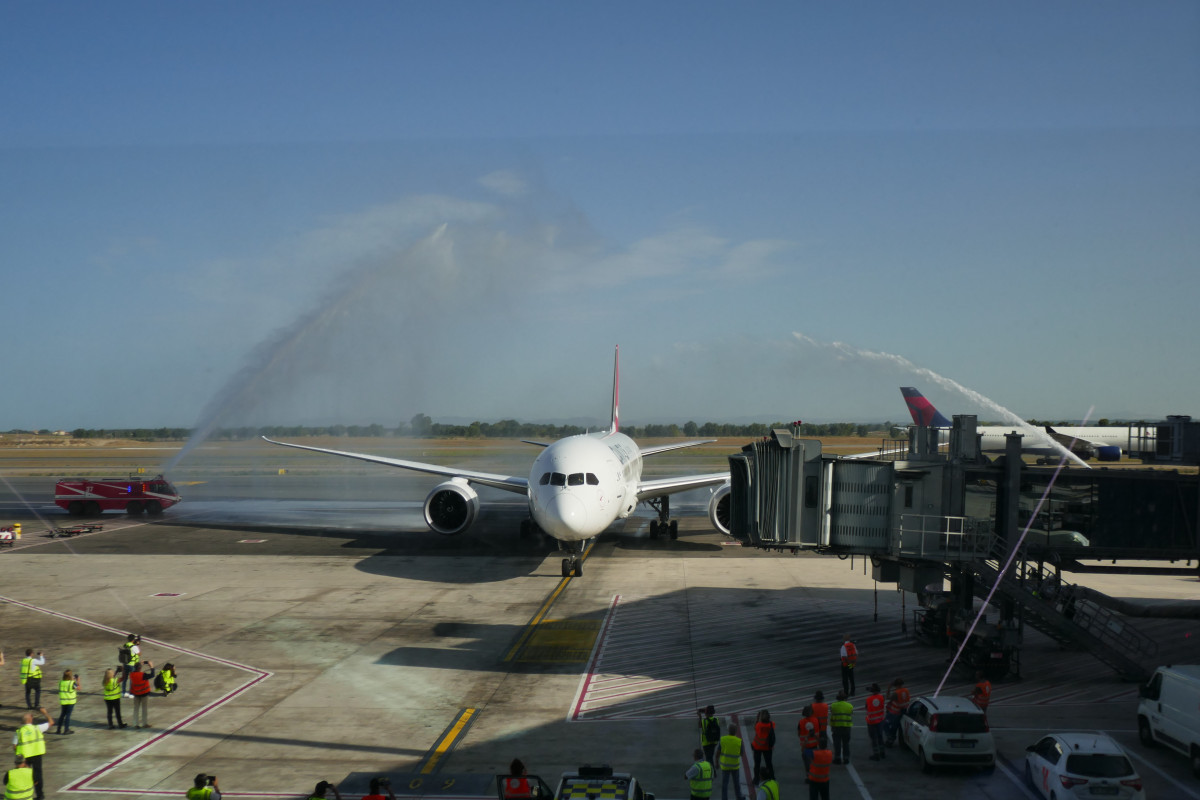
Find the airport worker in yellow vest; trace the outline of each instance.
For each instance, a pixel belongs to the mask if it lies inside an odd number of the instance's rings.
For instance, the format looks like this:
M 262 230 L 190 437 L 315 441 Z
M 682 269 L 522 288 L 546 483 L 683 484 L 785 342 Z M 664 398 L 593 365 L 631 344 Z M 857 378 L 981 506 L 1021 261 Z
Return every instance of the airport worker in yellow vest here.
M 707 800 L 711 797 L 713 780 L 713 766 L 706 758 L 702 748 L 696 748 L 694 752 L 694 763 L 685 773 L 685 777 L 689 782 L 691 800 Z
M 744 800 L 738 773 L 741 766 L 742 752 L 742 741 L 738 734 L 738 730 L 736 724 L 729 724 L 727 735 L 721 737 L 719 744 L 719 766 L 722 773 L 722 800 L 728 800 L 728 785 L 732 779 L 736 800 Z

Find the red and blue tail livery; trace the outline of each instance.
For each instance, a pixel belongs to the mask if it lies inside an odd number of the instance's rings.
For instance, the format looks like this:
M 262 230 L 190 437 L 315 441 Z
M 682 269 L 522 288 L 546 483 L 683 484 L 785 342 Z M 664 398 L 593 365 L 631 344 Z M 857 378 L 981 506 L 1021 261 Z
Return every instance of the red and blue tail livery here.
M 914 387 L 901 387 L 901 390 L 915 425 L 927 427 L 951 427 L 953 423 L 942 414 Z

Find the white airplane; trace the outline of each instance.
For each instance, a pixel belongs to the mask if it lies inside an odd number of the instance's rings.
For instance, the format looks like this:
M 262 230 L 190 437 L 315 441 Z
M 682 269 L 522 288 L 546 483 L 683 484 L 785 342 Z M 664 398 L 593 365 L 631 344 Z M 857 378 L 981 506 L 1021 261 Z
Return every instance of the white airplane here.
M 712 442 L 703 440 L 641 448 L 628 436 L 619 432 L 619 346 L 615 354 L 611 424 L 608 430 L 566 437 L 551 443 L 528 442 L 545 448 L 535 460 L 528 478 L 471 471 L 424 463 L 294 444 L 262 438 L 273 444 L 377 463 L 450 478 L 432 489 L 423 504 L 426 523 L 436 533 L 451 535 L 462 533 L 474 522 L 481 504 L 472 484 L 526 495 L 531 518 L 522 522 L 522 535 L 528 535 L 534 525 L 558 541 L 560 549 L 568 554 L 562 561 L 563 577 L 582 574 L 580 559 L 586 543 L 617 521 L 631 516 L 639 502 L 646 502 L 660 514 L 651 524 L 652 537 L 661 532 L 676 538 L 678 522 L 669 518 L 669 495 L 704 487 L 719 486 L 709 501 L 709 518 L 718 530 L 729 532 L 729 472 L 653 480 L 642 480 L 643 456 Z
M 1054 440 L 1083 461 L 1095 457 L 1101 461 L 1116 461 L 1129 449 L 1131 434 L 1130 427 L 1107 426 L 1103 427 L 1054 427 L 1046 425 L 1041 429 L 1025 429 L 1002 426 L 978 426 L 977 433 L 982 434 L 981 449 L 989 452 L 1004 451 L 1006 447 L 1006 434 L 1015 432 L 1024 434 L 1022 452 L 1038 455 L 1058 457 L 1062 453 L 1046 439 Z M 900 387 L 915 425 L 930 427 L 951 427 L 953 423 L 943 415 L 915 387 Z

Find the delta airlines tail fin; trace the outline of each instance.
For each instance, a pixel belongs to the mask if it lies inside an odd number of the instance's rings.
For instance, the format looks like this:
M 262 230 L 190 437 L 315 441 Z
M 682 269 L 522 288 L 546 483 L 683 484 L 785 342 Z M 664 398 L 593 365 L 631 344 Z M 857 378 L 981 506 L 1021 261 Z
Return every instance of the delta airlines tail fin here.
M 901 392 L 904 397 L 914 423 L 919 426 L 932 427 L 952 427 L 952 422 L 943 415 L 914 387 L 901 387 Z
M 619 429 L 619 345 L 615 347 L 614 364 L 613 393 L 612 404 L 611 423 L 609 433 L 616 433 Z

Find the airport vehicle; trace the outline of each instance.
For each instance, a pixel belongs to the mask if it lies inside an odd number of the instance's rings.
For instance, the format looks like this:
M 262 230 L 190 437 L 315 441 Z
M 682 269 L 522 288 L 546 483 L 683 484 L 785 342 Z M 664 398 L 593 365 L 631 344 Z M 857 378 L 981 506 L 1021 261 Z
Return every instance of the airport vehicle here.
M 1131 432 L 1128 427 L 1111 426 L 1073 427 L 1054 427 L 1046 425 L 1040 429 L 1033 426 L 979 426 L 976 433 L 981 434 L 981 450 L 988 452 L 1003 452 L 1006 447 L 1005 435 L 1015 432 L 1023 434 L 1023 452 L 1043 456 L 1058 456 L 1062 453 L 1054 444 L 1060 445 L 1082 460 L 1096 458 L 1101 461 L 1119 461 L 1124 450 L 1128 450 Z M 915 387 L 900 387 L 914 424 L 927 427 L 949 428 L 953 423 L 943 415 Z
M 551 793 L 546 783 L 536 776 L 526 775 L 518 777 L 503 775 L 496 776 L 498 800 L 518 800 L 522 798 L 532 798 L 562 800 L 654 800 L 654 794 L 645 792 L 638 780 L 628 773 L 617 773 L 609 766 L 585 766 L 562 774 L 556 790 Z
M 51 527 L 47 534 L 49 538 L 68 538 L 86 533 L 103 530 L 104 524 L 82 524 L 65 528 Z
M 658 519 L 651 523 L 652 533 L 665 532 L 673 538 L 677 535 L 678 522 L 669 518 L 669 495 L 705 487 L 717 487 L 709 501 L 709 517 L 715 529 L 729 531 L 729 472 L 650 480 L 642 480 L 643 457 L 713 441 L 701 440 L 641 448 L 628 436 L 619 432 L 619 348 L 615 352 L 611 422 L 608 430 L 566 437 L 551 443 L 529 442 L 544 448 L 533 464 L 528 478 L 457 469 L 438 465 L 276 441 L 263 436 L 264 440 L 276 445 L 349 458 L 442 476 L 449 479 L 433 488 L 424 501 L 424 519 L 431 530 L 446 535 L 457 535 L 471 526 L 478 514 L 480 502 L 473 484 L 526 495 L 530 516 L 522 525 L 522 534 L 532 533 L 534 526 L 557 540 L 560 549 L 568 554 L 562 561 L 562 576 L 582 575 L 581 557 L 586 542 L 618 520 L 629 517 L 641 501 L 658 511 Z
M 1100 733 L 1053 733 L 1044 737 L 1035 744 L 1028 747 L 1024 770 L 1026 781 L 1043 798 L 1116 798 L 1120 800 L 1146 800 L 1142 780 L 1122 748 L 1107 735 Z
M 173 486 L 161 475 L 148 479 L 138 476 L 127 478 L 65 478 L 58 481 L 55 490 L 55 503 L 73 516 L 98 516 L 105 511 L 123 511 L 131 515 L 146 513 L 153 515 L 161 514 L 164 510 L 180 502 L 181 498 Z
M 926 696 L 913 699 L 901 721 L 900 739 L 902 743 L 917 753 L 925 772 L 931 772 L 935 766 L 961 765 L 993 768 L 995 764 L 995 745 L 983 712 L 967 698 L 948 696 Z
M 1200 778 L 1200 665 L 1160 666 L 1149 681 L 1141 688 L 1137 714 L 1139 737 L 1142 743 L 1148 747 L 1161 743 L 1188 756 L 1194 774 Z

